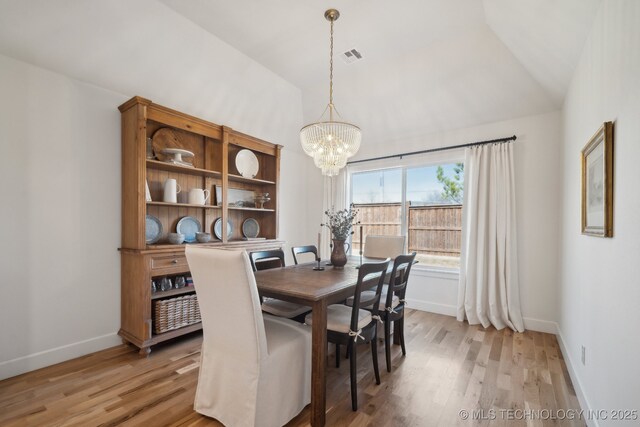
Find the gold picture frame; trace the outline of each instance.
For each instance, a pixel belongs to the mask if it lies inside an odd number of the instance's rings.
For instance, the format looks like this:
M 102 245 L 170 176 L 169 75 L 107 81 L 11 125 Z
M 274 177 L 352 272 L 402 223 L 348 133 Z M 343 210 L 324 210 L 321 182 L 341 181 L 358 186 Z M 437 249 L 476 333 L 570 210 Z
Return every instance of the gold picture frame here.
M 581 200 L 582 234 L 601 237 L 613 237 L 613 122 L 605 122 L 591 138 L 581 152 Z

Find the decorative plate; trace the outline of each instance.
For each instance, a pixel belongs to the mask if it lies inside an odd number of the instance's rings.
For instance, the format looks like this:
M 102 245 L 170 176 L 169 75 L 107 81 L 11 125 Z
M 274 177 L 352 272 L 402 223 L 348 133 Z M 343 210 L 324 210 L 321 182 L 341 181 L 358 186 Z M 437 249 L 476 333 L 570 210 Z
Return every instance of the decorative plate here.
M 241 175 L 246 178 L 253 178 L 257 175 L 259 168 L 259 164 L 258 159 L 252 151 L 247 149 L 243 149 L 238 152 L 235 159 L 236 168 Z
M 222 240 L 222 220 L 223 219 L 219 218 L 214 222 L 213 227 L 213 231 L 215 236 L 220 240 Z M 233 231 L 233 227 L 232 223 L 229 219 L 227 222 L 227 239 L 231 236 Z
M 185 216 L 179 220 L 176 226 L 176 232 L 185 235 L 185 242 L 191 243 L 196 241 L 196 233 L 202 231 L 201 225 L 199 221 L 195 218 L 190 216 Z
M 163 228 L 161 222 L 155 217 L 151 215 L 146 215 L 145 228 L 145 239 L 147 244 L 153 244 L 159 241 L 161 237 L 163 232 Z
M 247 218 L 242 225 L 242 232 L 244 237 L 249 238 L 255 238 L 259 235 L 260 228 L 259 224 L 256 219 L 252 218 Z

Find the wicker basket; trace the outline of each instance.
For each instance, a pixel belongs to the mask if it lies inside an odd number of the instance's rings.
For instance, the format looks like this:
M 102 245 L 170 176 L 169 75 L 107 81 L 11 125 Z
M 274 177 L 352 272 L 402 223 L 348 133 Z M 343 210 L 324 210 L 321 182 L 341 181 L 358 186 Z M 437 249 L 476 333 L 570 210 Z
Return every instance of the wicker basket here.
M 174 298 L 158 300 L 154 302 L 154 332 L 158 334 L 201 322 L 201 317 L 196 294 L 192 294 Z

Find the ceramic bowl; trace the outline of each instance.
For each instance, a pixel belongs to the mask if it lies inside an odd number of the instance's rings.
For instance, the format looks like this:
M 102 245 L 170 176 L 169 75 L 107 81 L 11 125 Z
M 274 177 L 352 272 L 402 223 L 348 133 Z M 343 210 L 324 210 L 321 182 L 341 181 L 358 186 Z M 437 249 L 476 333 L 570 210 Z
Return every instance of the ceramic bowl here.
M 211 239 L 211 234 L 209 233 L 201 232 L 197 232 L 196 234 L 196 238 L 197 242 L 202 243 L 206 243 L 210 241 Z
M 185 236 L 184 234 L 176 233 L 169 233 L 167 237 L 170 244 L 181 244 L 184 242 Z

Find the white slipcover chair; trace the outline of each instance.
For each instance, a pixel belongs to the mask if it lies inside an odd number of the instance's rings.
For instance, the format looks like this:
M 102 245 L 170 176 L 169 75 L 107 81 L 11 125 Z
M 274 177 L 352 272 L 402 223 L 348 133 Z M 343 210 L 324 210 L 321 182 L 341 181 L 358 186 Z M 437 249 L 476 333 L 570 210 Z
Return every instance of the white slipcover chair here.
M 382 259 L 389 258 L 393 261 L 397 256 L 405 253 L 405 244 L 406 236 L 367 235 L 365 239 L 364 251 L 363 256 L 370 258 L 380 258 Z M 389 283 L 390 276 L 388 274 L 385 278 L 385 284 Z M 352 306 L 352 300 L 348 300 L 347 303 Z M 386 296 L 386 288 L 382 290 Z M 368 295 L 362 297 L 367 299 Z
M 404 247 L 405 245 L 405 236 L 389 236 L 367 235 L 365 241 L 363 256 L 373 258 L 391 258 L 392 260 L 397 256 L 403 254 L 405 251 Z
M 216 419 L 225 425 L 233 427 L 252 426 L 274 427 L 284 425 L 298 414 L 310 401 L 311 375 L 311 333 L 310 328 L 290 320 L 262 314 L 256 283 L 246 252 L 187 246 L 186 254 L 197 295 L 203 323 L 203 338 L 200 369 L 195 399 L 194 408 L 197 412 Z

